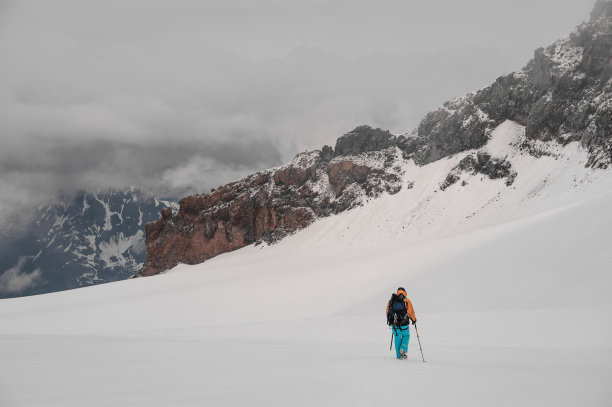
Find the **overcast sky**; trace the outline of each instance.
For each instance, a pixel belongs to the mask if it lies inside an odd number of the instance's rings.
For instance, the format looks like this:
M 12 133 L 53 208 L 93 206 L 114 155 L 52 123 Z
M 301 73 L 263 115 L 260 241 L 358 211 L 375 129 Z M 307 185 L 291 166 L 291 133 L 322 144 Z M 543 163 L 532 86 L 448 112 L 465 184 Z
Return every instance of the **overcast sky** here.
M 400 133 L 414 129 L 424 114 L 447 100 L 487 85 L 500 75 L 523 67 L 536 49 L 566 35 L 587 18 L 595 0 L 419 0 L 368 1 L 276 0 L 94 0 L 0 0 L 0 221 L 27 202 L 42 203 L 59 190 L 107 188 L 133 185 L 169 197 L 204 191 L 262 169 L 280 165 L 300 151 L 334 143 L 336 138 L 359 124 L 369 124 Z

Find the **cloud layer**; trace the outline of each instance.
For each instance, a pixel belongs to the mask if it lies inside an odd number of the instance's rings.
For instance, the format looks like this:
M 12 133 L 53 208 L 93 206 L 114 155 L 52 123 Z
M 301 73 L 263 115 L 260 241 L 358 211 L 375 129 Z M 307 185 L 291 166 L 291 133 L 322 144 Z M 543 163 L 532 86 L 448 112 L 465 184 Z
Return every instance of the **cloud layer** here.
M 5 294 L 18 294 L 35 284 L 41 277 L 41 272 L 39 268 L 29 272 L 22 271 L 22 268 L 28 259 L 27 257 L 21 257 L 16 266 L 5 271 L 0 276 L 0 293 Z

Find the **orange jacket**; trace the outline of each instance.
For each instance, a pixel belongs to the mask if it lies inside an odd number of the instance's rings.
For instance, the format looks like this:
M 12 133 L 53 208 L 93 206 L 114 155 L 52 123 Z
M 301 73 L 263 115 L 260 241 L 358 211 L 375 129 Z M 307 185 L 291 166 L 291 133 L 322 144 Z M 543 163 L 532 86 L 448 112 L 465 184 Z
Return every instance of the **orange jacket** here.
M 411 302 L 407 297 L 407 293 L 403 290 L 397 290 L 397 295 L 403 294 L 404 296 L 404 304 L 406 308 L 408 314 L 412 321 L 416 321 L 416 318 L 412 303 Z M 390 305 L 391 304 L 391 300 L 389 300 L 386 310 L 386 314 L 388 314 Z

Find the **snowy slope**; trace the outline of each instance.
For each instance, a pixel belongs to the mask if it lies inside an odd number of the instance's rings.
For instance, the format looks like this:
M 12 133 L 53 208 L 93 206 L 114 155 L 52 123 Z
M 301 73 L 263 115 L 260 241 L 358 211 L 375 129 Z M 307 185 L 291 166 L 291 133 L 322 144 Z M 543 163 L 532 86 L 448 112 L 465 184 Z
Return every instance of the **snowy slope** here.
M 0 300 L 0 406 L 151 406 L 388 405 L 399 400 L 422 406 L 576 406 L 608 406 L 612 404 L 612 297 L 610 232 L 612 224 L 612 173 L 583 168 L 588 155 L 575 143 L 562 148 L 542 144 L 545 155 L 537 159 L 519 149 L 525 128 L 505 121 L 484 148 L 496 156 L 505 155 L 519 175 L 511 187 L 480 174 L 461 173 L 461 180 L 442 191 L 440 185 L 449 173 L 470 151 L 420 167 L 406 164 L 403 182 L 414 181 L 414 187 L 370 202 L 354 210 L 326 218 L 272 246 L 250 246 L 195 266 L 181 265 L 162 275 L 35 297 Z M 399 285 L 406 287 L 415 307 L 426 362 L 422 364 L 414 331 L 410 341 L 408 361 L 397 361 L 389 350 L 390 335 L 383 313 L 390 293 Z

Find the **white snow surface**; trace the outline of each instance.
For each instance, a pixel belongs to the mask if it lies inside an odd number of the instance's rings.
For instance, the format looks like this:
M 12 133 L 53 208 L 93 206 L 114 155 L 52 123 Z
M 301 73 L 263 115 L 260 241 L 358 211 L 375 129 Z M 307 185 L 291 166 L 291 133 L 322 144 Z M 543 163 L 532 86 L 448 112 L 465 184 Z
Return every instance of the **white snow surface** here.
M 108 242 L 100 242 L 99 247 L 100 251 L 99 258 L 105 262 L 108 267 L 126 267 L 130 261 L 124 257 L 125 252 L 138 243 L 144 240 L 144 238 L 142 230 L 138 230 L 134 235 L 129 236 L 125 236 L 122 232 L 110 238 Z
M 512 187 L 480 175 L 462 174 L 462 179 L 442 192 L 438 187 L 447 174 L 468 152 L 421 167 L 409 163 L 403 168 L 405 180 L 414 181 L 414 188 L 367 202 L 357 209 L 322 220 L 272 246 L 250 246 L 194 266 L 181 265 L 162 275 L 32 297 L 0 300 L 0 406 L 385 406 L 400 403 L 421 406 L 612 406 L 612 245 L 612 173 L 585 169 L 586 155 L 576 143 L 563 148 L 547 146 L 553 154 L 536 159 L 518 150 L 525 129 L 507 121 L 494 132 L 485 150 L 508 158 L 518 175 Z M 383 313 L 390 295 L 399 285 L 405 287 L 414 305 L 425 359 L 423 364 L 413 326 L 407 361 L 396 360 L 389 348 L 390 332 Z

